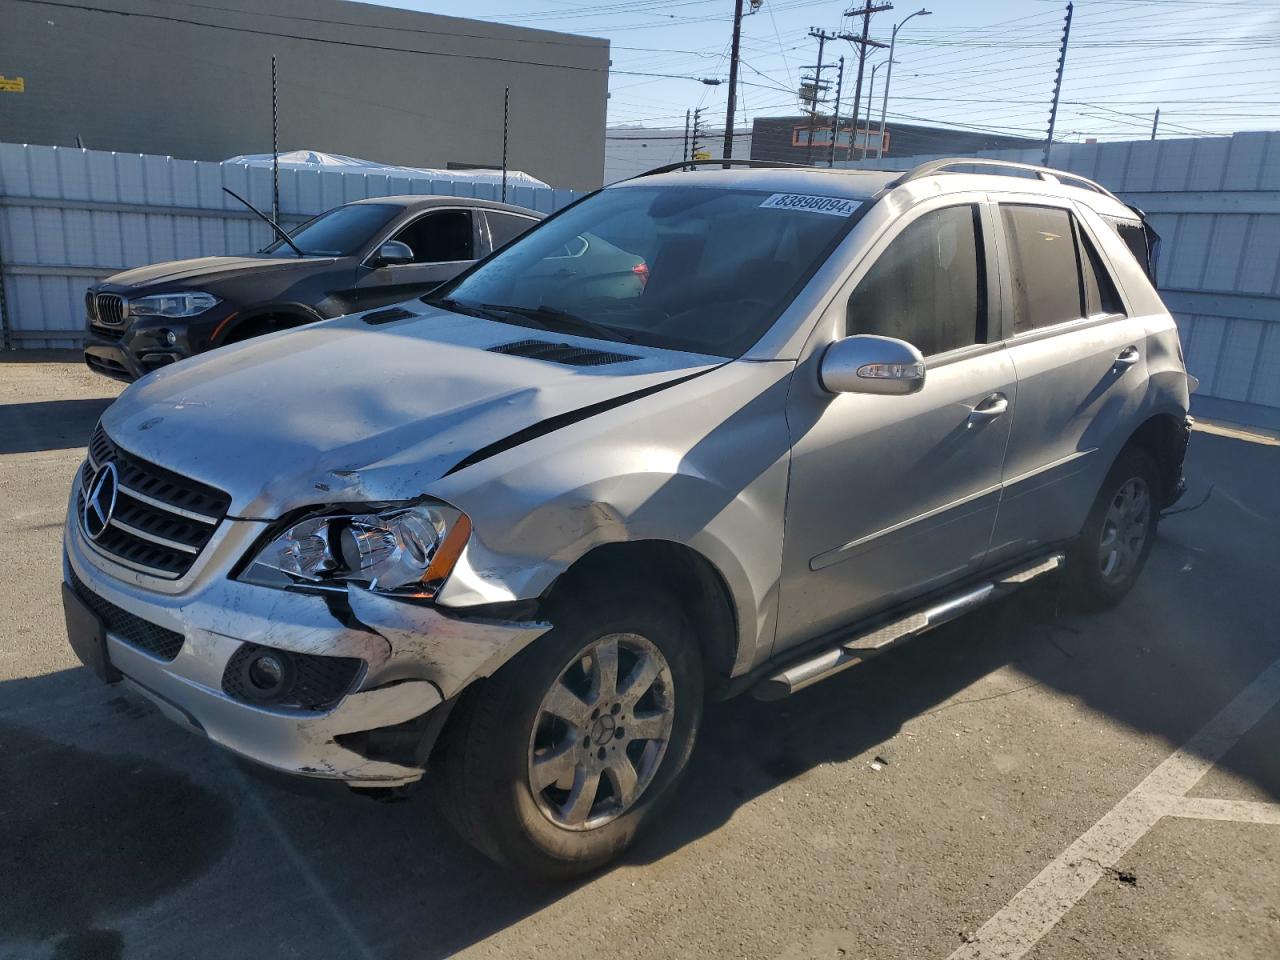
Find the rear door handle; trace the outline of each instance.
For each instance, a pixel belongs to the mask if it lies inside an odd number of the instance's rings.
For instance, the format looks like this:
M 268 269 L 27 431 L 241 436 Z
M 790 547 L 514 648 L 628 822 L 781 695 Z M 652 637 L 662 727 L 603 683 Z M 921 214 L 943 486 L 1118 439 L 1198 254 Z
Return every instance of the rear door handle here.
M 1009 403 L 1007 397 L 1001 393 L 996 393 L 986 398 L 973 408 L 968 417 L 968 421 L 970 425 L 985 423 L 1000 417 L 1008 410 Z
M 1124 368 L 1130 367 L 1138 363 L 1140 357 L 1140 353 L 1137 347 L 1132 345 L 1123 349 L 1117 357 L 1115 363 L 1116 366 Z

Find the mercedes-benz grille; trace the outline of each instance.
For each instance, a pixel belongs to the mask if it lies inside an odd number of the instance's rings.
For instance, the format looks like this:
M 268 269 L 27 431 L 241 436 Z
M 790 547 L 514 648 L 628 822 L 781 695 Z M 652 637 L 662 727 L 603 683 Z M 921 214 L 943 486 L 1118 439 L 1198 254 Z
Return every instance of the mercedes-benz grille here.
M 83 527 L 84 505 L 95 475 L 107 463 L 115 463 L 118 479 L 114 507 L 96 539 L 90 538 L 93 547 L 129 569 L 172 580 L 186 573 L 212 536 L 230 506 L 228 494 L 142 460 L 116 445 L 99 425 L 89 445 L 89 455 L 78 480 L 77 521 Z

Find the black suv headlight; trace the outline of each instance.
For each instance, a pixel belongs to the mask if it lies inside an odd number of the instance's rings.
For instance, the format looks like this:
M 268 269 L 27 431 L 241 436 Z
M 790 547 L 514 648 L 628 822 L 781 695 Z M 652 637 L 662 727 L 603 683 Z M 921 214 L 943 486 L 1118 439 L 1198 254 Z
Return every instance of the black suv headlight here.
M 220 302 L 218 298 L 204 292 L 178 292 L 139 297 L 128 301 L 129 316 L 151 316 L 173 318 L 183 318 L 196 316 L 208 310 Z
M 346 511 L 315 514 L 287 524 L 263 543 L 239 578 L 244 581 L 271 587 L 337 587 L 351 581 L 375 592 L 421 598 L 432 598 L 450 574 L 471 534 L 471 522 L 464 513 L 442 502 L 429 500 L 420 503 L 373 507 L 367 512 Z

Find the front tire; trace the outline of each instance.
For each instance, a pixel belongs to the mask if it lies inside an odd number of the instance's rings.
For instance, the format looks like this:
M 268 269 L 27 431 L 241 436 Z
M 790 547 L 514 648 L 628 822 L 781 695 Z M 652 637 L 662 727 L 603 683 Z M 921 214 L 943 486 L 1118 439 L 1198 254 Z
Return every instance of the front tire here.
M 1104 609 L 1114 606 L 1128 593 L 1142 572 L 1154 542 L 1159 513 L 1160 478 L 1155 463 L 1145 451 L 1131 446 L 1122 452 L 1104 481 L 1080 536 L 1070 550 L 1068 571 L 1073 600 L 1084 609 Z
M 465 696 L 451 722 L 439 771 L 441 808 L 460 834 L 489 857 L 528 874 L 565 878 L 594 871 L 619 855 L 669 799 L 690 757 L 702 711 L 703 680 L 701 659 L 693 629 L 675 602 L 658 594 L 623 590 L 600 590 L 559 603 L 549 616 L 555 627 Z

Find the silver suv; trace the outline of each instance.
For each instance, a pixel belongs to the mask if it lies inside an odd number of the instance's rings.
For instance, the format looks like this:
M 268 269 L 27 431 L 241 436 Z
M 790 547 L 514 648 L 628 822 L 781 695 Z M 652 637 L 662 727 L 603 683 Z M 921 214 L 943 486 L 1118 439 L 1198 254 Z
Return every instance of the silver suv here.
M 152 699 L 165 714 L 238 754 L 280 770 L 382 792 L 431 776 L 444 813 L 481 851 L 522 870 L 560 876 L 590 871 L 618 855 L 671 795 L 693 749 L 704 701 L 750 690 L 763 697 L 784 697 L 1058 568 L 1074 597 L 1095 607 L 1116 603 L 1136 581 L 1151 548 L 1159 515 L 1180 493 L 1190 387 L 1175 325 L 1152 285 L 1153 237 L 1138 213 L 1095 184 L 1062 172 L 969 160 L 938 161 L 904 174 L 715 164 L 657 172 L 596 192 L 547 220 L 425 299 L 320 323 L 189 359 L 140 379 L 104 415 L 73 488 L 65 531 L 64 596 L 70 641 L 86 665 Z

